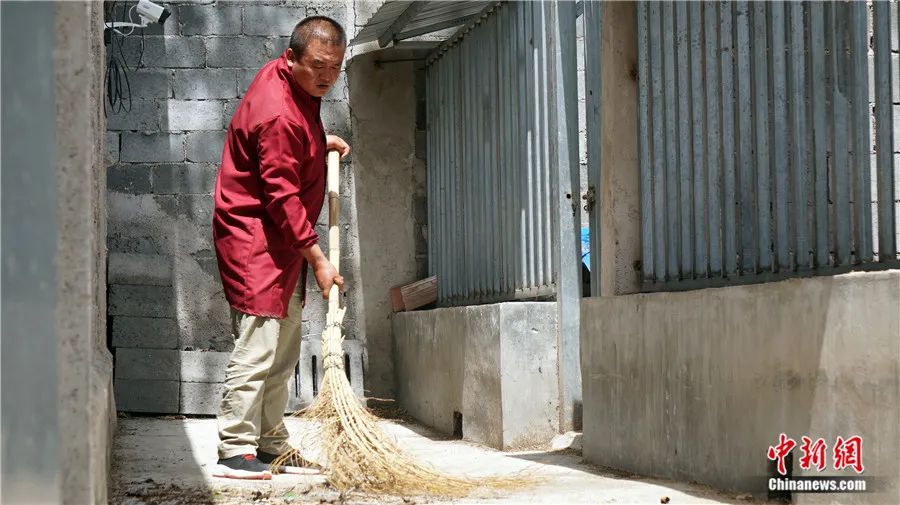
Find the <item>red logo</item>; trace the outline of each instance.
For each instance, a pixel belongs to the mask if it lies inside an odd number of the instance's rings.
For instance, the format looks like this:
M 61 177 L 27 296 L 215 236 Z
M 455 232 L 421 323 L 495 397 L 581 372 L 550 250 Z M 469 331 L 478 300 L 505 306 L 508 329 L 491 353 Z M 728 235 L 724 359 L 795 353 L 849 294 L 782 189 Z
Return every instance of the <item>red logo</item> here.
M 834 464 L 834 470 L 841 470 L 847 467 L 851 467 L 858 473 L 862 473 L 864 469 L 862 462 L 862 437 L 858 436 L 853 436 L 845 440 L 842 437 L 838 436 L 833 450 Z
M 802 443 L 800 450 L 804 453 L 799 460 L 800 468 L 807 470 L 814 466 L 817 471 L 823 471 L 827 466 L 827 445 L 823 438 L 818 438 L 813 444 L 811 439 L 806 436 L 802 436 Z
M 845 439 L 838 435 L 833 448 L 832 453 L 834 470 L 842 470 L 849 467 L 861 474 L 864 470 L 864 466 L 862 462 L 862 437 L 857 435 Z M 819 472 L 824 471 L 827 467 L 828 446 L 822 437 L 813 441 L 809 436 L 801 436 L 802 444 L 800 448 L 802 455 L 799 459 L 800 468 L 806 470 L 814 469 Z M 778 474 L 787 475 L 785 459 L 797 445 L 795 440 L 781 432 L 777 445 L 769 447 L 767 453 L 768 460 L 777 461 Z
M 787 475 L 784 461 L 787 456 L 797 444 L 793 439 L 787 437 L 784 433 L 781 433 L 779 437 L 779 441 L 778 445 L 769 447 L 767 454 L 769 460 L 778 461 L 778 472 L 782 475 Z

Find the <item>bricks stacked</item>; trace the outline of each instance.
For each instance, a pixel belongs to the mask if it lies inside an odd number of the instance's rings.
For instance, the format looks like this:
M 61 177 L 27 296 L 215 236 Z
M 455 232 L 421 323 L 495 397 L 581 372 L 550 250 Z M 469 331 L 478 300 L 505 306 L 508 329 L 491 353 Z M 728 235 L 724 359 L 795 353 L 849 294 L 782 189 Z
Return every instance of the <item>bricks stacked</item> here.
M 215 414 L 224 367 L 232 345 L 229 313 L 218 276 L 211 234 L 212 191 L 228 122 L 258 69 L 286 49 L 292 27 L 305 15 L 328 14 L 343 24 L 353 36 L 353 0 L 330 2 L 261 1 L 165 2 L 173 14 L 165 24 L 146 28 L 142 41 L 139 30 L 125 40 L 122 51 L 130 66 L 138 65 L 142 42 L 144 46 L 139 68 L 129 76 L 133 102 L 130 112 L 108 115 L 107 149 L 108 191 L 109 305 L 110 343 L 116 357 L 115 382 L 117 409 L 126 411 L 168 413 Z M 328 131 L 350 139 L 347 83 L 343 74 L 323 105 L 323 121 Z M 304 319 L 304 334 L 318 334 L 324 313 L 319 294 L 312 290 Z M 353 214 L 352 171 L 346 163 L 342 177 L 345 182 L 344 220 Z M 341 237 L 349 258 L 358 249 L 357 238 Z M 355 317 L 348 315 L 348 334 L 357 333 Z M 351 280 L 359 273 L 347 272 Z

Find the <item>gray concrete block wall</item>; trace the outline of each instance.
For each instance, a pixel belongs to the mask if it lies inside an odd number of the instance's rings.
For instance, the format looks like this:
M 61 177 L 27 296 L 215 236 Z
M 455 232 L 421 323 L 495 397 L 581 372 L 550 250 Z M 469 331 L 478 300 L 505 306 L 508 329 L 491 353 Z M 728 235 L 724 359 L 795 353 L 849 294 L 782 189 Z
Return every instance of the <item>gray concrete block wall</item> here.
M 251 1 L 211 1 L 168 3 L 172 15 L 163 26 L 154 26 L 126 38 L 122 46 L 129 65 L 137 69 L 128 75 L 132 93 L 131 110 L 109 114 L 105 150 L 109 207 L 108 250 L 110 340 L 116 357 L 117 403 L 121 410 L 165 413 L 214 414 L 221 392 L 222 375 L 232 344 L 229 309 L 221 287 L 212 241 L 212 193 L 224 143 L 225 129 L 259 68 L 286 49 L 292 27 L 306 15 L 326 14 L 343 23 L 350 37 L 355 33 L 353 2 Z M 351 289 L 359 280 L 358 240 L 354 223 L 342 233 L 343 273 L 351 290 L 347 295 L 348 315 L 344 326 L 349 338 L 363 338 L 361 300 Z M 351 141 L 347 81 L 343 72 L 334 90 L 324 99 L 322 117 L 327 129 Z M 304 316 L 304 335 L 320 334 L 324 320 L 324 305 L 313 280 Z M 355 214 L 353 171 L 349 160 L 342 164 L 343 220 L 350 220 Z M 324 233 L 328 212 L 322 212 L 317 229 Z M 326 237 L 320 236 L 323 249 L 327 244 Z

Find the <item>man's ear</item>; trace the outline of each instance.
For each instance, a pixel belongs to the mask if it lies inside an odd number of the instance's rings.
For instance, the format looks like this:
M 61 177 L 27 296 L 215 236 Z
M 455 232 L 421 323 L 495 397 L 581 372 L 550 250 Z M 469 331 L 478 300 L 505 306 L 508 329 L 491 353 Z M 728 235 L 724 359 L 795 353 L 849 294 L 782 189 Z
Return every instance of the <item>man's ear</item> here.
M 296 60 L 296 57 L 294 52 L 292 48 L 288 48 L 286 53 L 287 59 L 287 64 L 289 69 L 291 69 Z

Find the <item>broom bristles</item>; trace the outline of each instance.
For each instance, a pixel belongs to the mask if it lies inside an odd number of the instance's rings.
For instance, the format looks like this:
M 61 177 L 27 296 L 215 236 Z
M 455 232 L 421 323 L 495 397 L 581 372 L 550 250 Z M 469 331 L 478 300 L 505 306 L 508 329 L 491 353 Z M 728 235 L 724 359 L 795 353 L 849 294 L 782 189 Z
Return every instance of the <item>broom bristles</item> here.
M 293 456 L 308 457 L 306 453 L 318 447 L 317 461 L 323 466 L 327 481 L 335 488 L 342 492 L 354 490 L 378 494 L 450 496 L 463 496 L 478 488 L 508 489 L 522 486 L 535 479 L 527 479 L 522 475 L 503 477 L 482 477 L 474 478 L 444 474 L 417 460 L 400 448 L 395 441 L 378 426 L 379 419 L 365 408 L 355 394 L 345 374 L 344 368 L 340 322 L 343 314 L 329 314 L 327 327 L 323 332 L 322 350 L 324 373 L 321 389 L 313 404 L 297 414 L 301 418 L 312 422 L 316 428 L 303 434 L 297 448 L 292 448 L 272 464 L 281 466 Z

